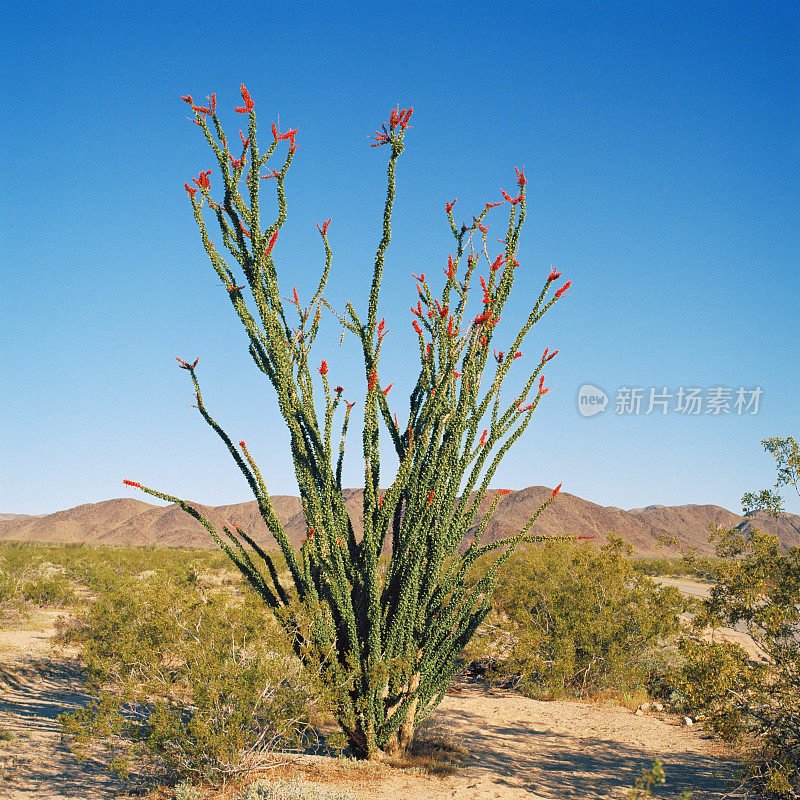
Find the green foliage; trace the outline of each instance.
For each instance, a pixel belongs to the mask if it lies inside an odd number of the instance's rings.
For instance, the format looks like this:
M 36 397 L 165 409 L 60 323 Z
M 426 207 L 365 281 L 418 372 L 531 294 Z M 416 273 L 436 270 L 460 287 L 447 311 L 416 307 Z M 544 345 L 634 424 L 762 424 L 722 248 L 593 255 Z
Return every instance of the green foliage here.
M 647 770 L 643 770 L 643 774 L 638 778 L 634 786 L 628 792 L 628 796 L 629 800 L 637 800 L 654 796 L 653 789 L 655 787 L 664 785 L 666 782 L 666 774 L 661 759 L 655 759 L 652 769 Z M 680 800 L 690 800 L 692 794 L 691 790 L 681 793 Z
M 113 754 L 112 765 L 121 772 L 127 771 L 133 759 L 145 759 L 155 770 L 172 775 L 216 781 L 247 766 L 250 759 L 267 748 L 295 744 L 320 692 L 314 676 L 304 669 L 258 596 L 200 579 L 197 568 L 145 571 L 135 575 L 95 564 L 89 578 L 89 587 L 96 595 L 95 602 L 76 613 L 74 622 L 61 631 L 60 642 L 80 645 L 94 699 L 83 708 L 61 717 L 64 731 L 71 736 L 76 754 L 82 755 L 91 741 L 101 739 Z
M 678 632 L 678 614 L 684 609 L 684 598 L 672 587 L 662 588 L 635 570 L 633 563 L 624 554 L 622 540 L 615 538 L 600 550 L 588 544 L 577 546 L 556 541 L 516 552 L 499 578 L 495 599 L 498 610 L 508 621 L 499 628 L 509 634 L 512 645 L 496 671 L 498 676 L 515 675 L 518 688 L 532 696 L 585 695 L 609 688 L 625 693 L 653 682 L 667 667 L 659 663 L 664 642 Z
M 747 538 L 734 529 L 714 531 L 718 554 L 727 558 L 708 575 L 714 582 L 710 598 L 702 603 L 702 611 L 696 621 L 697 627 L 744 624 L 748 633 L 764 652 L 766 659 L 759 663 L 747 662 L 743 653 L 735 653 L 733 647 L 693 645 L 684 671 L 687 685 L 696 684 L 696 705 L 705 700 L 709 727 L 727 738 L 748 745 L 747 777 L 763 795 L 778 797 L 800 797 L 800 548 L 783 551 L 777 539 L 757 531 Z M 714 680 L 714 669 L 720 669 L 720 676 Z
M 800 479 L 800 446 L 792 436 L 784 438 L 775 437 L 762 440 L 764 450 L 774 456 L 776 463 L 777 476 L 774 489 L 765 489 L 758 492 L 747 492 L 742 499 L 742 503 L 745 514 L 750 515 L 758 511 L 766 511 L 775 518 L 779 518 L 784 510 L 784 502 L 779 491 L 782 486 L 792 487 L 800 496 L 798 485 Z
M 152 496 L 177 503 L 206 528 L 293 637 L 296 654 L 337 692 L 337 718 L 355 753 L 372 759 L 407 752 L 417 722 L 442 696 L 456 669 L 459 654 L 487 613 L 497 571 L 519 542 L 536 539 L 528 532 L 547 501 L 516 536 L 482 547 L 481 536 L 502 495 L 498 492 L 484 516 L 477 514 L 502 456 L 523 433 L 546 390 L 542 370 L 555 353 L 519 362 L 520 349 L 530 330 L 570 286 L 553 291 L 560 274 L 553 269 L 518 332 L 498 343 L 503 349 L 493 357 L 492 341 L 515 278 L 520 235 L 526 212 L 525 175 L 517 169 L 518 196 L 480 207 L 471 224 L 456 225 L 451 202 L 445 208 L 454 251 L 432 268 L 442 289 L 420 274 L 414 324 L 419 373 L 409 399 L 408 417 L 400 422 L 386 399 L 394 378 L 379 362 L 387 323 L 378 316 L 379 294 L 391 232 L 397 159 L 403 154 L 411 109 L 393 111 L 372 146 L 388 145 L 387 189 L 367 308 L 359 310 L 349 301 L 340 315 L 323 298 L 332 263 L 327 221 L 319 227 L 325 261 L 316 288 L 281 292 L 277 269 L 278 237 L 287 216 L 285 181 L 296 150 L 295 130 L 280 134 L 275 124 L 266 150 L 259 150 L 254 104 L 243 84 L 241 89 L 248 126 L 239 145 L 225 136 L 213 94 L 204 107 L 185 97 L 214 156 L 214 193 L 207 169 L 185 187 L 206 255 L 246 333 L 250 356 L 274 389 L 287 432 L 309 535 L 298 552 L 292 546 L 275 513 L 259 468 L 242 440 L 237 446 L 210 414 L 202 397 L 195 362 L 179 361 L 191 380 L 199 413 L 220 438 L 251 487 L 266 527 L 279 544 L 290 576 L 284 585 L 273 562 L 244 531 L 231 525 L 218 532 L 192 505 L 159 491 L 128 481 Z M 364 466 L 363 535 L 357 539 L 344 502 L 341 473 L 352 404 L 343 400 L 343 388 L 330 389 L 327 361 L 310 358 L 324 308 L 331 311 L 362 353 L 366 391 L 361 442 Z M 508 209 L 501 252 L 489 257 L 486 218 L 496 204 Z M 476 584 L 467 587 L 465 580 L 478 556 L 499 549 L 503 553 Z M 391 447 L 398 466 L 389 481 L 381 471 L 381 435 Z M 277 214 L 266 224 L 262 187 L 275 187 Z M 289 145 L 281 167 L 261 174 L 285 142 Z M 220 249 L 212 243 L 207 222 L 209 215 L 219 232 Z M 465 552 L 458 547 L 475 522 L 478 530 Z M 305 628 L 293 612 L 295 598 L 310 621 Z M 514 393 L 501 392 L 511 372 L 518 378 Z M 392 551 L 384 571 L 378 564 L 385 545 Z

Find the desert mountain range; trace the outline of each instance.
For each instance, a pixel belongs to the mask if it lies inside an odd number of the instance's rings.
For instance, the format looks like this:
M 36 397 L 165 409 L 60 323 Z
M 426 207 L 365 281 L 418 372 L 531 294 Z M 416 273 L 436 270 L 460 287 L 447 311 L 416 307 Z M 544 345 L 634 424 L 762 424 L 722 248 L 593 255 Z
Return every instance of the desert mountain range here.
M 712 524 L 726 528 L 757 528 L 777 536 L 785 547 L 800 545 L 800 536 L 790 523 L 800 529 L 800 516 L 788 515 L 780 521 L 760 512 L 750 520 L 716 505 L 651 506 L 630 510 L 601 506 L 563 491 L 535 524 L 531 533 L 546 536 L 570 535 L 593 536 L 597 544 L 606 543 L 609 532 L 620 536 L 632 546 L 637 555 L 675 555 L 658 545 L 661 535 L 672 535 L 685 545 L 698 547 L 702 553 L 713 554 L 713 547 L 708 541 L 708 526 Z M 34 542 L 83 543 L 100 545 L 216 547 L 202 526 L 175 505 L 159 506 L 131 498 L 119 498 L 39 516 L 0 514 L 0 540 Z M 533 486 L 503 496 L 483 535 L 486 543 L 518 532 L 552 492 L 547 487 Z M 193 504 L 221 532 L 223 524 L 235 524 L 269 548 L 277 546 L 261 519 L 255 501 L 215 507 Z M 273 496 L 273 507 L 291 539 L 297 546 L 306 534 L 306 526 L 299 497 Z M 360 534 L 363 526 L 362 490 L 345 490 L 345 500 L 356 534 Z M 481 510 L 487 510 L 495 495 L 491 491 Z

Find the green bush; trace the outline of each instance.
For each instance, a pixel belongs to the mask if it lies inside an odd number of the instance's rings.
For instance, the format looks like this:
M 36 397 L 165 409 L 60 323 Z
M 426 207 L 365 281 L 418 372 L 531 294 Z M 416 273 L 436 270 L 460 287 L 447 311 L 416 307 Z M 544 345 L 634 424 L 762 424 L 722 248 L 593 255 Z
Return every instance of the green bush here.
M 713 530 L 719 556 L 725 557 L 706 575 L 713 583 L 709 599 L 703 601 L 696 622 L 697 628 L 744 624 L 749 634 L 768 657 L 759 663 L 750 660 L 738 645 L 688 642 L 683 646 L 687 660 L 676 682 L 679 695 L 687 704 L 687 709 L 703 710 L 711 730 L 727 739 L 744 744 L 747 760 L 745 775 L 752 787 L 765 797 L 800 798 L 800 547 L 784 551 L 776 538 L 754 531 L 748 536 L 734 530 Z
M 80 644 L 93 700 L 83 708 L 61 717 L 64 731 L 71 736 L 74 750 L 81 757 L 90 741 L 101 739 L 113 753 L 112 766 L 123 774 L 134 759 L 144 758 L 154 770 L 175 777 L 191 777 L 215 782 L 246 767 L 254 757 L 267 748 L 297 744 L 319 691 L 315 677 L 302 668 L 283 632 L 254 593 L 227 586 L 210 585 L 199 578 L 197 569 L 144 571 L 137 576 L 94 567 L 89 587 L 97 596 L 93 604 L 77 612 L 74 622 L 60 632 L 60 642 Z
M 507 647 L 494 671 L 495 676 L 513 675 L 516 687 L 533 696 L 586 695 L 606 688 L 628 693 L 657 679 L 657 651 L 679 628 L 678 615 L 686 604 L 674 587 L 661 588 L 637 571 L 625 555 L 622 541 L 613 537 L 611 543 L 599 550 L 588 544 L 578 546 L 560 541 L 529 547 L 513 556 L 500 578 L 495 598 L 497 627 L 492 638 L 498 642 L 498 631 L 506 634 Z

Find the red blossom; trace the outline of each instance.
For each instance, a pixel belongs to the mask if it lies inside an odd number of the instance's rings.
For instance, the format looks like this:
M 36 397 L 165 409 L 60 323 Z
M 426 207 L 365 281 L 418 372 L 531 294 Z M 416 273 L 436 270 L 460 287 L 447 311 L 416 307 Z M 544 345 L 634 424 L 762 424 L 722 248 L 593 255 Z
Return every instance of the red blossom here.
M 141 484 L 140 483 L 124 479 L 123 482 L 125 485 L 137 488 L 141 488 Z
M 209 189 L 211 185 L 208 176 L 213 172 L 210 170 L 200 172 L 199 177 L 192 180 L 197 186 L 205 189 Z
M 484 335 L 482 335 L 480 340 L 482 347 L 486 347 L 488 343 L 488 338 Z
M 181 100 L 182 100 L 191 106 L 193 106 L 194 102 L 191 96 L 187 94 L 186 96 L 181 96 Z
M 557 272 L 554 268 L 548 276 L 548 282 L 551 282 L 556 280 L 560 277 L 562 273 L 561 272 Z
M 493 351 L 493 354 L 498 364 L 502 364 L 504 359 L 504 351 L 500 350 L 499 353 L 497 351 Z
M 554 350 L 548 357 L 547 355 L 546 361 L 552 360 L 559 352 L 559 350 Z M 545 354 L 548 353 L 546 349 Z
M 503 201 L 493 203 L 487 202 L 485 206 L 487 210 L 503 205 Z
M 479 443 L 481 446 L 485 446 L 488 432 L 487 428 L 486 430 L 485 428 L 480 439 Z
M 322 360 L 320 367 L 319 366 L 319 371 L 321 375 L 326 375 L 328 372 L 328 366 L 325 360 Z
M 455 378 L 457 378 L 461 377 L 461 375 L 463 374 L 456 371 L 454 369 L 452 373 Z
M 264 176 L 260 176 L 262 180 L 265 180 L 271 178 L 278 178 L 280 177 L 280 173 L 277 169 L 273 169 L 272 172 Z
M 491 310 L 487 310 L 482 314 L 475 317 L 473 325 L 478 326 L 488 321 L 491 317 Z
M 326 236 L 328 228 L 333 218 L 330 218 L 324 222 L 321 227 L 317 224 L 318 229 L 322 236 Z
M 380 338 L 382 338 L 384 334 L 385 322 L 385 318 L 382 318 L 382 319 L 377 328 L 377 331 Z
M 385 388 L 382 392 L 384 396 L 387 396 L 393 385 L 393 381 L 392 383 L 390 383 L 388 387 Z
M 244 286 L 230 285 L 226 286 L 226 287 L 229 292 L 232 293 L 239 291 L 245 288 Z
M 210 114 L 212 113 L 211 109 L 202 106 L 198 106 L 192 105 L 192 109 L 195 113 Z
M 239 130 L 241 142 L 242 140 L 243 149 L 247 149 L 249 145 L 249 137 L 245 138 L 245 137 L 241 129 Z
M 494 272 L 498 271 L 504 262 L 504 258 L 501 253 L 490 266 L 490 272 Z
M 337 543 L 340 547 L 343 546 L 343 543 L 340 537 L 337 537 Z
M 432 504 L 434 497 L 434 492 L 435 491 L 431 490 L 427 498 L 427 504 L 430 505 Z
M 569 281 L 559 289 L 555 292 L 555 297 L 558 298 L 571 286 L 571 281 Z
M 511 490 L 505 489 L 500 489 L 502 490 L 498 490 L 498 495 L 505 495 L 511 493 Z
M 345 399 L 345 403 L 347 407 L 348 411 L 349 411 L 354 407 L 355 403 L 356 402 L 347 402 Z
M 449 312 L 449 306 L 441 306 L 438 300 L 435 300 L 436 307 L 439 314 L 442 319 L 446 318 Z
M 413 278 L 421 283 L 425 283 L 425 274 L 421 272 L 419 276 L 413 273 L 413 272 L 411 273 Z
M 452 254 L 449 254 L 448 259 L 448 267 L 444 271 L 449 280 L 454 280 L 454 276 L 455 274 L 454 270 L 454 266 L 452 258 Z
M 448 322 L 447 333 L 448 337 L 451 337 L 455 335 L 455 331 L 453 325 L 453 319 L 454 318 L 450 317 L 448 318 Z
M 544 376 L 542 376 L 544 375 L 540 376 L 538 387 L 538 391 L 539 395 L 541 395 L 546 394 L 549 390 L 549 388 L 543 388 Z
M 418 320 L 412 320 L 412 325 L 417 333 L 417 334 L 422 335 L 422 329 L 417 321 Z
M 483 225 L 474 215 L 473 217 L 474 223 L 481 232 L 481 233 L 485 235 L 486 234 L 488 230 L 488 226 Z
M 195 360 L 191 365 L 182 359 L 176 356 L 176 360 L 178 360 L 181 367 L 188 370 L 193 370 L 197 365 L 199 361 L 199 357 L 195 359 Z
M 554 498 L 559 494 L 563 482 L 562 482 L 553 490 L 552 495 L 552 499 L 556 499 Z M 587 537 L 590 538 L 595 538 L 593 537 Z M 580 537 L 578 538 L 582 538 L 584 537 Z
M 377 376 L 375 370 L 373 370 L 369 377 L 368 387 L 368 391 L 371 392 L 375 385 Z
M 278 236 L 279 231 L 277 229 L 272 235 L 269 240 L 266 250 L 265 249 L 266 254 L 271 254 L 273 248 Z
M 514 200 L 502 189 L 501 188 L 501 193 L 506 201 L 510 203 L 514 204 Z
M 189 186 L 189 184 L 185 182 L 184 186 L 188 194 L 192 197 L 194 197 L 197 191 L 197 188 Z
M 381 495 L 380 494 L 378 501 L 378 506 L 379 508 L 382 507 L 384 499 L 385 498 Z
M 417 317 L 421 318 L 422 314 L 421 304 L 418 300 L 417 306 L 416 308 L 412 306 L 411 309 L 412 313 L 416 315 Z
M 249 113 L 254 106 L 254 102 L 252 101 L 248 91 L 242 83 L 240 89 L 242 98 L 244 102 L 244 107 L 238 107 L 234 109 L 237 113 Z
M 211 111 L 212 115 L 216 112 L 216 94 L 212 93 L 208 99 L 209 103 L 209 107 Z
M 517 181 L 518 185 L 522 188 L 526 185 L 527 181 L 524 174 L 524 165 L 522 171 L 515 167 L 515 169 L 517 176 Z
M 445 206 L 447 214 L 450 215 L 454 206 L 457 202 L 457 198 L 456 198 L 451 202 L 447 202 Z
M 337 386 L 335 390 L 336 394 L 339 395 L 343 392 L 343 386 Z
M 512 360 L 523 356 L 523 353 L 520 351 L 518 351 L 514 353 L 512 357 Z

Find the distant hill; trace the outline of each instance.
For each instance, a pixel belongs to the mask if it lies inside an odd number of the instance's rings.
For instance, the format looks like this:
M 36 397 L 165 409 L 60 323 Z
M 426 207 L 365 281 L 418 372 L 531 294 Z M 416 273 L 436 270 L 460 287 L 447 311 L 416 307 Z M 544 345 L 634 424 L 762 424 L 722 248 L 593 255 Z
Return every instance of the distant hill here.
M 573 535 L 594 536 L 598 545 L 607 542 L 609 533 L 614 533 L 632 545 L 637 555 L 668 555 L 672 553 L 658 544 L 659 536 L 672 535 L 685 545 L 698 547 L 701 553 L 713 554 L 713 547 L 708 541 L 708 525 L 713 524 L 723 527 L 758 528 L 777 536 L 785 547 L 800 545 L 800 535 L 785 520 L 777 521 L 762 512 L 748 519 L 715 505 L 650 506 L 627 511 L 619 508 L 601 506 L 563 491 L 548 510 L 537 520 L 531 532 L 543 536 Z M 146 546 L 215 547 L 212 539 L 202 526 L 175 505 L 164 507 L 129 498 L 120 498 L 39 516 L 0 514 L 0 540 Z M 485 531 L 484 541 L 490 542 L 518 532 L 553 491 L 544 486 L 533 486 L 503 496 Z M 261 519 L 255 501 L 243 503 L 214 507 L 194 504 L 220 532 L 224 524 L 236 524 L 268 548 L 276 545 Z M 299 497 L 275 496 L 272 500 L 275 511 L 293 544 L 298 545 L 307 533 Z M 345 502 L 357 536 L 363 531 L 362 490 L 345 490 Z M 494 491 L 482 502 L 478 522 L 489 507 L 494 497 Z M 800 529 L 800 515 L 789 518 Z M 466 538 L 472 539 L 477 523 Z

